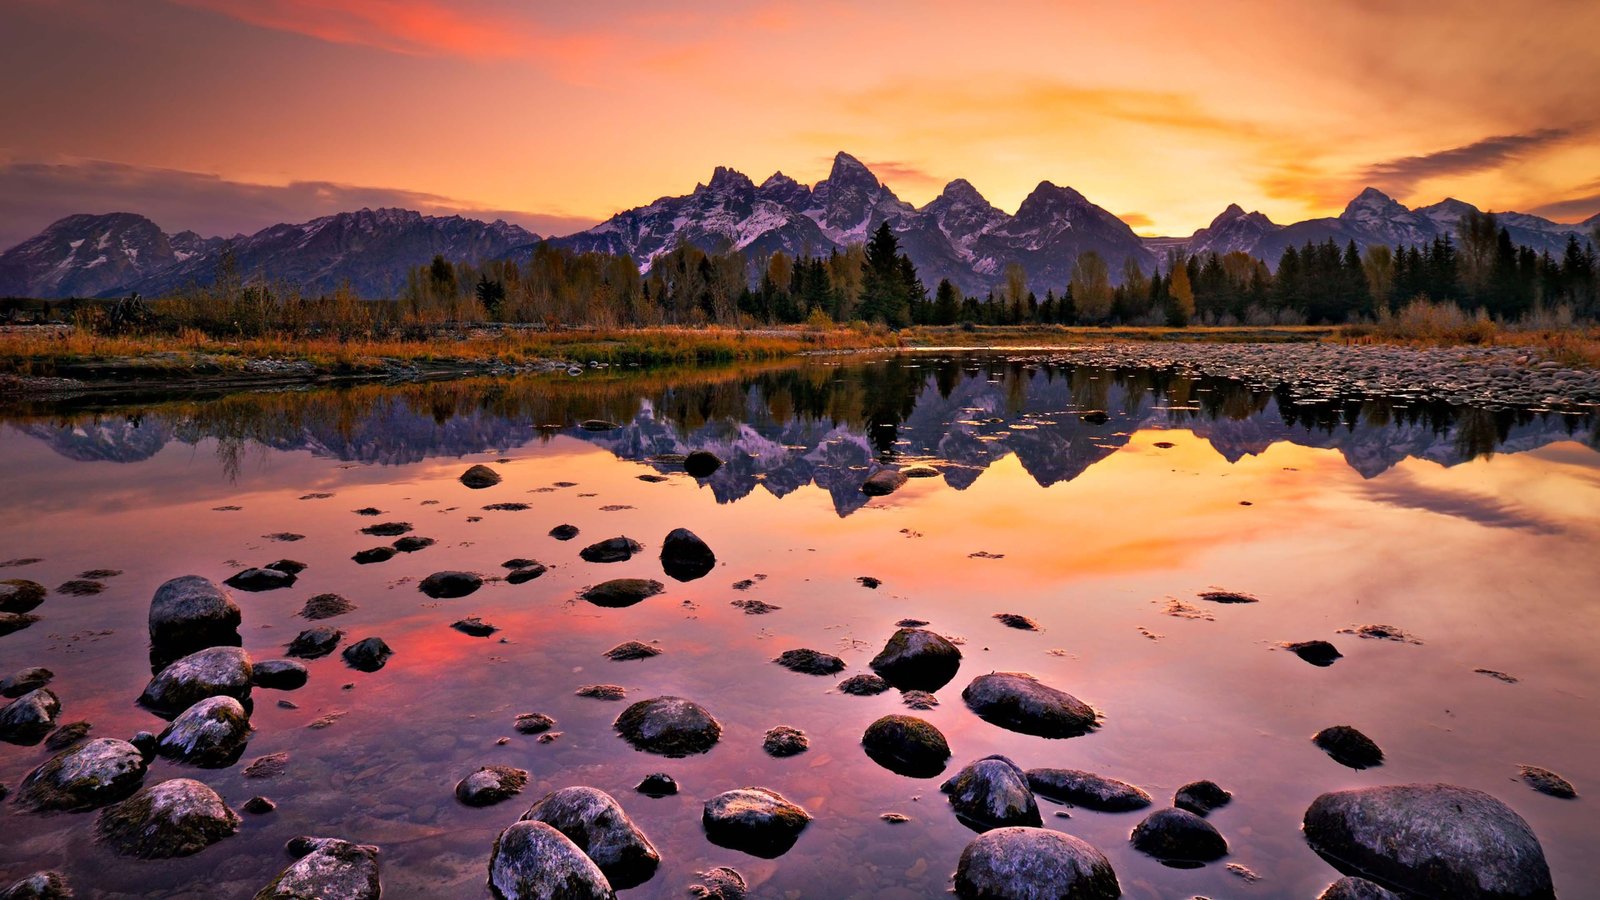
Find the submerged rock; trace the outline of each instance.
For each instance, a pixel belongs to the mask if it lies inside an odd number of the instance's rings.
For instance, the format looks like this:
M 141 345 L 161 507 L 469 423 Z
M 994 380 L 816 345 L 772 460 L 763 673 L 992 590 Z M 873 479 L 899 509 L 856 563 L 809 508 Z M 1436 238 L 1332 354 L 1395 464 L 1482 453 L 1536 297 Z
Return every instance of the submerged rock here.
M 644 883 L 653 875 L 661 859 L 654 846 L 611 795 L 592 787 L 580 786 L 565 788 L 549 793 L 533 804 L 522 817 L 522 821 L 539 821 L 550 825 L 565 835 L 597 865 L 614 888 L 629 888 Z
M 701 450 L 694 450 L 685 456 L 682 463 L 686 473 L 695 478 L 699 479 L 709 477 L 717 471 L 724 463 L 722 459 L 709 451 Z
M 264 815 L 276 810 L 277 804 L 269 798 L 257 794 L 248 799 L 241 807 L 243 812 L 253 815 Z
M 745 900 L 748 890 L 748 884 L 742 875 L 731 867 L 718 866 L 696 874 L 702 882 L 689 886 L 688 895 L 697 900 Z
M 55 693 L 47 688 L 38 688 L 20 696 L 0 709 L 0 741 L 16 744 L 31 745 L 39 743 L 55 726 L 56 717 L 61 707 L 59 699 Z
M 1020 630 L 1035 631 L 1041 630 L 1036 622 L 1027 616 L 1011 613 L 997 613 L 992 617 L 1008 627 Z
M 915 464 L 900 469 L 899 472 L 908 478 L 926 478 L 937 477 L 940 473 L 938 469 L 933 466 L 925 464 Z
M 1498 799 L 1480 791 L 1444 784 L 1411 784 L 1336 791 L 1320 795 L 1304 813 L 1304 832 L 1311 847 L 1344 873 L 1368 877 L 1395 888 L 1427 896 L 1462 898 L 1554 898 L 1554 890 L 1542 847 L 1528 823 Z
M 331 654 L 345 634 L 343 630 L 328 626 L 317 626 L 300 632 L 286 647 L 286 654 L 291 657 L 310 659 L 321 658 Z
M 620 701 L 626 697 L 627 689 L 619 685 L 609 684 L 591 684 L 582 686 L 575 691 L 575 695 L 605 701 Z
M 1004 756 L 992 755 L 969 764 L 941 785 L 960 821 L 977 832 L 1008 826 L 1042 826 L 1042 820 L 1026 775 L 1014 762 Z
M 459 571 L 442 571 L 431 574 L 419 583 L 419 591 L 434 599 L 450 599 L 470 595 L 482 586 L 483 580 L 480 576 L 474 573 Z
M 14 699 L 39 688 L 47 686 L 54 679 L 54 674 L 51 670 L 41 667 L 30 667 L 16 671 L 0 680 L 0 696 Z
M 665 773 L 652 773 L 641 780 L 635 789 L 640 793 L 653 797 L 661 797 L 674 795 L 678 793 L 678 786 L 675 780 L 669 775 Z
M 280 690 L 295 690 L 305 685 L 308 680 L 308 671 L 305 665 L 296 661 L 287 659 L 256 661 L 252 666 L 252 680 L 254 685 L 260 688 Z
M 783 651 L 774 661 L 780 665 L 795 672 L 817 676 L 834 674 L 844 669 L 846 664 L 838 657 L 808 648 Z
M 548 535 L 558 540 L 567 541 L 576 537 L 580 532 L 577 527 L 569 524 L 564 524 L 553 527 L 550 531 Z
M 0 612 L 0 636 L 7 635 L 27 628 L 40 620 L 39 616 L 28 614 L 6 613 Z
M 670 757 L 681 757 L 708 752 L 718 741 L 722 732 L 721 724 L 703 707 L 686 699 L 669 696 L 662 696 L 636 702 L 623 711 L 615 721 L 614 727 L 622 737 L 637 749 Z
M 243 703 L 248 700 L 251 694 L 253 667 L 248 654 L 238 647 L 211 647 L 178 659 L 163 669 L 150 681 L 139 699 L 140 704 L 160 715 L 176 715 L 203 699 L 214 696 L 229 696 Z
M 1182 785 L 1175 793 L 1173 803 L 1175 807 L 1203 816 L 1208 815 L 1210 811 L 1228 804 L 1231 800 L 1232 794 L 1211 780 L 1200 780 Z
M 237 630 L 241 622 L 241 611 L 230 594 L 208 579 L 197 575 L 188 575 L 168 580 L 157 589 L 151 601 L 148 619 L 151 644 L 168 655 L 175 656 L 212 646 L 236 644 L 240 641 Z
M 203 767 L 218 768 L 231 765 L 242 754 L 252 731 L 248 716 L 242 705 L 232 697 L 217 696 L 201 700 L 179 715 L 158 737 L 157 750 L 162 756 Z
M 899 471 L 885 468 L 872 473 L 861 485 L 860 492 L 868 496 L 884 496 L 892 493 L 905 484 L 908 477 Z
M 348 646 L 342 651 L 342 656 L 347 665 L 362 672 L 376 672 L 384 667 L 393 652 L 381 638 L 369 637 Z
M 1519 770 L 1520 777 L 1536 791 L 1551 796 L 1566 799 L 1571 799 L 1577 796 L 1576 788 L 1563 777 L 1553 771 L 1536 766 L 1520 765 Z
M 614 661 L 630 661 L 646 659 L 659 655 L 662 651 L 657 647 L 638 641 L 626 641 L 605 652 L 604 656 Z
M 15 613 L 27 613 L 38 607 L 48 594 L 48 590 L 40 583 L 24 579 L 9 579 L 0 581 L 0 612 Z
M 703 540 L 686 528 L 678 528 L 669 533 L 662 543 L 660 561 L 666 574 L 678 581 L 685 582 L 697 579 L 709 573 L 714 568 L 716 561 L 715 554 Z
M 1343 656 L 1332 643 L 1324 640 L 1311 640 L 1283 644 L 1284 648 L 1289 650 L 1308 663 L 1320 667 L 1330 666 Z
M 520 793 L 527 783 L 529 774 L 526 770 L 502 765 L 490 765 L 481 767 L 456 784 L 455 793 L 456 799 L 467 806 L 480 807 L 500 802 Z
M 137 790 L 147 771 L 147 757 L 130 742 L 110 738 L 97 738 L 57 754 L 26 775 L 18 790 L 17 803 L 34 810 L 79 811 L 92 809 L 127 798 Z
M 1035 827 L 1008 827 L 989 831 L 974 840 L 962 851 L 955 877 L 955 895 L 969 900 L 1113 900 L 1121 896 L 1120 885 L 1108 859 L 1098 850 L 1083 840 L 1060 832 Z
M 126 800 L 101 811 L 96 825 L 97 835 L 121 855 L 147 859 L 161 859 L 193 855 L 211 844 L 237 832 L 241 819 L 211 788 L 197 781 L 179 778 L 141 789 Z
M 498 627 L 484 621 L 479 616 L 469 616 L 453 623 L 450 627 L 464 634 L 475 637 L 488 637 L 499 631 Z
M 25 877 L 13 883 L 0 892 L 0 900 L 67 900 L 75 895 L 64 876 L 55 871 L 40 871 Z
M 843 693 L 858 696 L 869 696 L 879 694 L 891 689 L 891 685 L 879 675 L 868 673 L 864 673 L 849 677 L 838 683 L 837 689 Z
M 55 752 L 68 748 L 86 739 L 92 728 L 92 724 L 86 721 L 78 721 L 58 726 L 45 740 L 45 746 L 48 751 Z
M 1258 603 L 1260 599 L 1246 593 L 1221 590 L 1203 591 L 1198 595 L 1200 599 L 1222 604 L 1249 604 Z
M 507 573 L 505 580 L 511 584 L 522 584 L 538 578 L 547 572 L 547 567 L 540 563 L 529 561 L 529 564 L 518 567 Z
M 398 552 L 393 546 L 379 546 L 358 551 L 352 557 L 353 561 L 361 565 L 366 565 L 385 562 L 393 558 Z
M 359 530 L 366 535 L 385 537 L 397 537 L 413 530 L 412 524 L 408 522 L 387 522 L 364 527 Z
M 1318 896 L 1317 900 L 1401 900 L 1396 894 L 1366 879 L 1346 876 L 1332 883 Z
M 394 549 L 400 552 L 410 553 L 419 551 L 435 544 L 435 539 L 427 537 L 409 535 L 397 539 L 391 545 Z
M 317 620 L 334 617 L 354 611 L 357 607 L 345 598 L 335 593 L 323 593 L 315 596 L 306 601 L 298 615 L 309 620 Z
M 643 549 L 640 543 L 624 536 L 619 536 L 600 541 L 583 548 L 580 552 L 580 556 L 583 560 L 594 563 L 611 563 L 627 561 L 636 553 Z
M 556 724 L 554 717 L 541 713 L 522 713 L 515 717 L 514 726 L 515 730 L 523 734 L 539 734 L 550 731 Z
M 963 692 L 962 696 L 969 708 L 986 721 L 1006 729 L 1025 734 L 1054 738 L 1069 737 L 1085 734 L 1097 727 L 1097 717 L 1093 708 L 1067 693 L 1043 684 L 1029 674 L 1001 672 L 984 675 L 973 680 Z
M 296 860 L 256 894 L 254 900 L 376 900 L 381 896 L 379 849 L 373 846 L 355 844 L 341 839 L 300 836 L 288 842 L 286 850 Z
M 881 652 L 870 663 L 870 667 L 892 685 L 903 690 L 916 690 L 935 691 L 947 684 L 955 675 L 959 668 L 962 655 L 959 649 L 947 639 L 930 631 L 913 628 L 901 628 L 892 635 Z
M 918 778 L 932 778 L 942 772 L 950 756 L 950 749 L 943 734 L 933 725 L 919 718 L 903 715 L 889 715 L 880 718 L 869 725 L 863 735 L 862 744 L 868 756 L 884 768 L 901 775 Z
M 1228 851 L 1225 839 L 1208 821 L 1186 810 L 1175 808 L 1167 808 L 1153 812 L 1134 828 L 1130 840 L 1135 849 L 1161 860 L 1179 862 L 1208 862 L 1226 855 Z
M 1150 806 L 1153 800 L 1147 792 L 1131 784 L 1085 771 L 1060 768 L 1038 768 L 1027 770 L 1026 775 L 1029 786 L 1035 793 L 1054 800 L 1097 811 L 1112 812 L 1130 811 Z
M 584 591 L 581 596 L 594 605 L 606 608 L 625 608 L 636 604 L 648 598 L 662 593 L 664 586 L 661 582 L 650 579 L 623 578 L 610 580 L 594 586 Z
M 291 587 L 298 580 L 295 573 L 268 567 L 257 567 L 244 569 L 225 580 L 225 584 L 236 589 L 251 592 L 261 592 Z
M 615 900 L 616 895 L 599 867 L 560 831 L 542 821 L 520 821 L 503 830 L 494 843 L 489 864 L 489 888 L 496 900 Z
M 759 787 L 747 787 L 717 795 L 704 803 L 702 822 L 708 839 L 714 844 L 769 859 L 781 856 L 791 848 L 812 819 L 805 809 L 772 790 Z
M 763 748 L 767 754 L 779 758 L 791 756 L 804 752 L 809 748 L 809 739 L 802 730 L 789 726 L 781 725 L 768 730 L 764 735 Z
M 458 477 L 462 484 L 471 489 L 483 489 L 499 484 L 503 478 L 496 471 L 485 465 L 478 464 L 470 467 Z
M 1383 760 L 1383 753 L 1377 744 L 1360 731 L 1348 725 L 1338 725 L 1323 729 L 1312 737 L 1313 742 L 1337 762 L 1354 769 L 1363 769 L 1380 765 Z

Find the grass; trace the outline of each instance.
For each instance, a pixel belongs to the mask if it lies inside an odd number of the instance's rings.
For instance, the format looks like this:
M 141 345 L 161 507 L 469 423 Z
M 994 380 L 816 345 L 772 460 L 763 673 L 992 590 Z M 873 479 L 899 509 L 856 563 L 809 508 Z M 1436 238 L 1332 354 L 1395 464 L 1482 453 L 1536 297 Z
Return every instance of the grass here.
M 1396 313 L 1381 317 L 1377 324 L 1344 326 L 1338 330 L 1336 339 L 1351 344 L 1389 344 L 1415 346 L 1490 346 L 1522 348 L 1532 357 L 1548 359 L 1569 367 L 1600 368 L 1600 326 L 1576 324 L 1563 312 L 1530 318 L 1524 322 L 1512 325 L 1498 322 L 1481 313 L 1468 314 L 1452 304 L 1416 300 Z

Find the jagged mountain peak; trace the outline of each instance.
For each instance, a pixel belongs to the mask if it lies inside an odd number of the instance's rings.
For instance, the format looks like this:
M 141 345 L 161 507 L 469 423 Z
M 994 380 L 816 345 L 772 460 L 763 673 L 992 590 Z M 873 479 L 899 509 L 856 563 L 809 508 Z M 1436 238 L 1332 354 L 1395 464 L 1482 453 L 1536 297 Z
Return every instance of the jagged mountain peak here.
M 980 205 L 987 206 L 991 205 L 987 200 L 970 182 L 963 178 L 959 178 L 949 182 L 940 193 L 939 197 L 957 203 L 968 205 Z
M 753 180 L 739 171 L 723 166 L 716 166 L 710 180 L 704 187 L 713 192 L 725 193 L 736 191 L 753 190 L 755 186 Z
M 1408 208 L 1377 188 L 1368 186 L 1348 203 L 1340 218 L 1353 218 L 1374 215 L 1392 215 L 1410 212 Z

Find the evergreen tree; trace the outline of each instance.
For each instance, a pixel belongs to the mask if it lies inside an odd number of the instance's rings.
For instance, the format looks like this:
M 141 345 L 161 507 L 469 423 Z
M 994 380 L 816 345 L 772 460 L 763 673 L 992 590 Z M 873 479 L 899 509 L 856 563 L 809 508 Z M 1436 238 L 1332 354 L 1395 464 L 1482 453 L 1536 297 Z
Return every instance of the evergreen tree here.
M 902 267 L 898 241 L 886 220 L 876 231 L 866 247 L 865 265 L 862 275 L 859 317 L 867 321 L 884 322 L 895 329 L 910 324 L 910 300 Z

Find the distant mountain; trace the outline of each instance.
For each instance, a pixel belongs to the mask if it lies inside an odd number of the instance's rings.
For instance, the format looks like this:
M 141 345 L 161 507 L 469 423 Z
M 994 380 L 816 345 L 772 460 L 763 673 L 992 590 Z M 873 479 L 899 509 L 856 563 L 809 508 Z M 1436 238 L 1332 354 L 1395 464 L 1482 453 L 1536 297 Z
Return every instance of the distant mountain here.
M 515 248 L 539 240 L 536 234 L 502 221 L 487 223 L 458 216 L 438 217 L 402 209 L 383 208 L 336 214 L 296 225 L 282 224 L 230 240 L 200 237 L 189 231 L 167 236 L 149 219 L 129 213 L 70 216 L 53 224 L 38 235 L 0 255 L 0 296 L 85 297 L 120 295 L 135 291 L 152 297 L 214 282 L 224 248 L 231 246 L 240 276 L 259 275 L 312 292 L 328 292 L 347 282 L 358 295 L 367 298 L 392 298 L 405 287 L 408 271 L 441 255 L 454 261 L 482 261 L 500 258 Z

